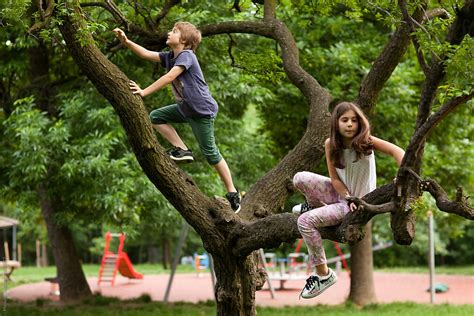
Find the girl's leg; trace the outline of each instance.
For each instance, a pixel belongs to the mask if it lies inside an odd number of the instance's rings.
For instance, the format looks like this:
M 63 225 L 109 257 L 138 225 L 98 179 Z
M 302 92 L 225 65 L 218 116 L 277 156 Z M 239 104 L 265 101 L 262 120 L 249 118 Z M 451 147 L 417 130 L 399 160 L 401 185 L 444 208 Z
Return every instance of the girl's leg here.
M 333 226 L 339 224 L 347 213 L 350 212 L 346 202 L 339 202 L 308 211 L 299 216 L 298 221 L 298 228 L 307 246 L 310 257 L 309 265 L 316 266 L 319 275 L 323 276 L 327 274 L 327 260 L 323 246 L 321 234 L 318 230 L 319 227 Z
M 305 171 L 296 173 L 293 179 L 293 183 L 298 190 L 304 194 L 307 201 L 310 205 L 318 205 L 319 203 L 330 204 L 338 202 L 342 199 L 334 188 L 331 182 L 330 178 L 317 174 L 310 172 Z

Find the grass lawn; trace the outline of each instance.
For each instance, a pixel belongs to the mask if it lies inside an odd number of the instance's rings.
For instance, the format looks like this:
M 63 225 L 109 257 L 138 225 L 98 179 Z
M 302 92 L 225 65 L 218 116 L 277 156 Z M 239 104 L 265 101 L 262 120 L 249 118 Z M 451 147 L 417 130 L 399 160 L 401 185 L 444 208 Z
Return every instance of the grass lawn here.
M 129 301 L 122 301 L 101 297 L 95 297 L 79 305 L 70 305 L 66 306 L 42 301 L 29 304 L 23 304 L 9 303 L 6 310 L 8 315 L 25 315 L 58 316 L 62 315 L 73 316 L 90 316 L 94 315 L 109 316 L 145 316 L 149 315 L 172 316 L 193 316 L 216 315 L 216 308 L 214 302 L 208 302 L 196 304 L 180 303 L 165 304 L 157 302 L 148 302 L 146 298 Z M 307 316 L 320 314 L 325 316 L 348 315 L 373 316 L 423 315 L 432 316 L 463 316 L 474 315 L 474 305 L 428 305 L 409 303 L 393 303 L 391 304 L 372 305 L 362 308 L 349 304 L 345 304 L 334 306 L 325 305 L 305 307 L 265 308 L 257 307 L 257 316 Z

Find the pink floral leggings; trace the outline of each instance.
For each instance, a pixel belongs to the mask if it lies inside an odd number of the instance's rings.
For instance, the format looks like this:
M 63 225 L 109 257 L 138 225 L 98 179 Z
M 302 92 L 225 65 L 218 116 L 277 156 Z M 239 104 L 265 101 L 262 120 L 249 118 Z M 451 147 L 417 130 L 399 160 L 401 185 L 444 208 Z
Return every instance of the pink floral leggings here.
M 313 209 L 299 216 L 298 221 L 298 228 L 307 246 L 310 257 L 310 263 L 311 267 L 327 263 L 327 261 L 322 241 L 322 238 L 318 230 L 319 227 L 333 226 L 340 223 L 349 210 L 347 203 L 338 193 L 332 185 L 330 178 L 309 172 L 297 172 L 293 179 L 293 183 L 298 190 L 304 194 L 309 205 L 318 205 L 317 201 L 326 205 Z

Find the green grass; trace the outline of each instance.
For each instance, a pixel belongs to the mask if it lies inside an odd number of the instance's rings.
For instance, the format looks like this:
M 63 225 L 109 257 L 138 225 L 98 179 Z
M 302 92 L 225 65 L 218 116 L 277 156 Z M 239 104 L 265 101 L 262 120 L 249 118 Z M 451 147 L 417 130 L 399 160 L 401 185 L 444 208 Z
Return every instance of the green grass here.
M 147 298 L 128 301 L 121 301 L 97 296 L 81 304 L 69 305 L 65 306 L 38 300 L 35 304 L 28 304 L 8 303 L 7 308 L 7 315 L 25 315 L 58 316 L 62 315 L 73 316 L 90 316 L 94 315 L 109 316 L 145 316 L 149 315 L 172 316 L 193 316 L 216 315 L 216 308 L 214 302 L 206 302 L 197 304 L 185 303 L 173 303 L 167 304 L 156 302 L 148 302 Z M 257 316 L 304 316 L 308 315 L 343 316 L 349 315 L 372 316 L 424 315 L 433 316 L 461 316 L 474 315 L 474 305 L 427 305 L 410 303 L 373 304 L 362 308 L 349 304 L 343 304 L 335 306 L 324 305 L 300 307 L 268 308 L 257 307 Z

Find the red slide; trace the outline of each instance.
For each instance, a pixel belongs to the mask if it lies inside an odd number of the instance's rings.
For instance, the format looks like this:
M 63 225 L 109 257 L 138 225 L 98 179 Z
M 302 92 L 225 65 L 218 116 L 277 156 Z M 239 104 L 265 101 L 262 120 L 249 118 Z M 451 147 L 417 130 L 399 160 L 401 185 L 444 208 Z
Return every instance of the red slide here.
M 118 266 L 118 270 L 122 276 L 132 279 L 143 279 L 143 275 L 135 271 L 131 262 L 126 252 L 121 252 L 118 259 L 119 261 Z

